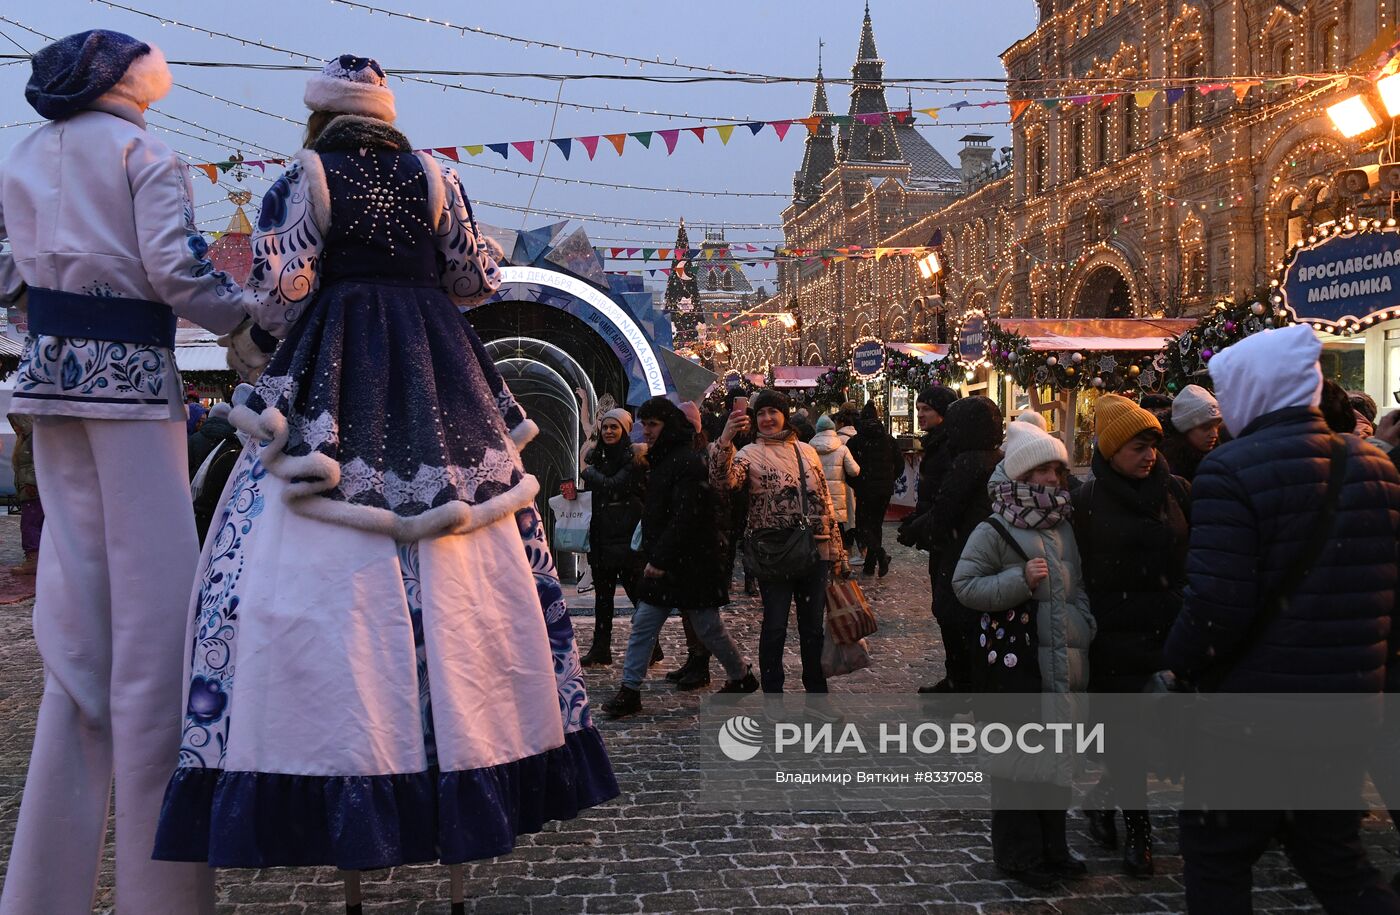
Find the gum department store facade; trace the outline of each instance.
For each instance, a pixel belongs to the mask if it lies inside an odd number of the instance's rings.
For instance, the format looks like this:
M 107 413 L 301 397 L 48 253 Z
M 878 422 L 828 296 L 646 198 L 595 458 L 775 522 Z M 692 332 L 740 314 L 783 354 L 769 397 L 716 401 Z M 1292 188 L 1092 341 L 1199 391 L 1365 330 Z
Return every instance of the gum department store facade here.
M 1218 298 L 1266 286 L 1285 247 L 1342 211 L 1332 183 L 1337 169 L 1376 160 L 1336 133 L 1323 110 L 1347 91 L 1324 82 L 1290 82 L 1281 86 L 1255 86 L 1239 101 L 1233 91 L 1158 93 L 1144 109 L 1130 91 L 1108 104 L 1031 104 L 1013 126 L 1013 147 L 999 153 L 976 133 L 964 138 L 960 169 L 951 166 L 910 126 L 853 122 L 835 137 L 827 124 L 810 136 L 783 222 L 788 247 L 919 246 L 940 230 L 947 267 L 943 303 L 910 257 L 783 265 L 777 294 L 762 311 L 791 311 L 800 316 L 799 335 L 744 327 L 731 331 L 729 366 L 753 371 L 767 364 L 840 364 L 861 336 L 893 341 L 944 342 L 958 313 L 979 308 L 992 315 L 1051 318 L 1191 316 Z M 1263 78 L 1364 69 L 1377 37 L 1394 31 L 1400 0 L 1040 0 L 1040 25 L 1002 54 L 1012 99 L 1111 93 L 1147 80 L 1172 81 L 1214 76 Z M 850 115 L 887 110 L 882 68 L 867 11 L 851 90 Z M 828 108 L 825 87 L 818 83 L 813 114 Z M 1359 201 L 1361 215 L 1381 215 L 1378 202 Z

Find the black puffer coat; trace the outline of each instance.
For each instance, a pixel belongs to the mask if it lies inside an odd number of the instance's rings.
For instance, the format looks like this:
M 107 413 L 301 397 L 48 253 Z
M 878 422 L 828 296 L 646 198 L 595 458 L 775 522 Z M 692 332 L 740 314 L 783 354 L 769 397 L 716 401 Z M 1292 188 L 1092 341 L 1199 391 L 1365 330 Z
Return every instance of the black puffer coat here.
M 637 558 L 630 546 L 633 534 L 642 512 L 642 496 L 645 486 L 645 467 L 637 462 L 630 443 L 625 439 L 611 447 L 601 443 L 590 451 L 581 476 L 592 497 L 589 562 L 594 568 L 629 570 L 634 566 Z
M 857 434 L 847 442 L 847 446 L 861 469 L 861 474 L 852 482 L 858 499 L 868 498 L 876 502 L 889 497 L 893 493 L 896 482 L 904 471 L 903 454 L 897 442 L 886 430 L 881 420 L 872 412 L 868 415 L 863 415 Z
M 945 422 L 922 437 L 922 455 L 920 461 L 915 507 L 908 517 L 901 522 L 899 538 L 901 543 L 930 552 L 930 571 L 932 575 L 936 561 L 937 547 L 931 540 L 931 510 L 942 481 L 951 467 L 952 459 Z
M 677 407 L 665 420 L 665 430 L 648 452 L 649 474 L 642 518 L 642 562 L 666 572 L 660 579 L 637 574 L 637 598 L 659 607 L 694 608 L 719 607 L 729 602 L 728 587 L 722 560 L 722 540 L 718 529 L 717 504 L 709 484 L 709 467 L 703 451 L 697 448 L 694 428 Z
M 1003 437 L 1001 412 L 993 401 L 984 397 L 967 397 L 949 406 L 942 429 L 946 429 L 951 463 L 933 500 L 928 530 L 929 542 L 939 553 L 934 601 L 935 613 L 942 619 L 945 614 L 973 614 L 956 601 L 952 588 L 952 576 L 971 532 L 992 513 L 987 485 L 993 471 L 1004 457 L 1000 447 Z
M 1165 645 L 1165 662 L 1179 676 L 1194 680 L 1209 672 L 1215 657 L 1231 655 L 1259 611 L 1263 596 L 1298 560 L 1323 504 L 1330 463 L 1330 431 L 1317 408 L 1302 406 L 1276 410 L 1259 417 L 1234 441 L 1215 448 L 1200 465 L 1192 490 L 1192 528 L 1185 603 Z M 1392 627 L 1398 577 L 1396 550 L 1400 521 L 1400 476 L 1387 456 L 1353 436 L 1345 436 L 1348 462 L 1333 530 L 1314 568 L 1263 633 L 1219 682 L 1221 692 L 1372 692 L 1400 686 L 1400 663 L 1396 659 L 1400 627 Z
M 188 461 L 189 475 L 191 479 L 214 449 L 223 443 L 230 442 L 236 445 L 242 445 L 238 441 L 235 428 L 224 418 L 207 417 L 198 429 L 188 437 Z
M 1158 460 L 1147 480 L 1130 480 L 1117 473 L 1096 449 L 1093 459 L 1094 477 L 1082 485 L 1074 495 L 1073 521 L 1090 608 L 1097 623 L 1097 634 L 1090 649 L 1090 690 L 1108 692 L 1139 692 L 1154 673 L 1165 668 L 1161 650 L 1181 608 L 1189 541 L 1190 485 L 1173 475 L 1166 464 Z

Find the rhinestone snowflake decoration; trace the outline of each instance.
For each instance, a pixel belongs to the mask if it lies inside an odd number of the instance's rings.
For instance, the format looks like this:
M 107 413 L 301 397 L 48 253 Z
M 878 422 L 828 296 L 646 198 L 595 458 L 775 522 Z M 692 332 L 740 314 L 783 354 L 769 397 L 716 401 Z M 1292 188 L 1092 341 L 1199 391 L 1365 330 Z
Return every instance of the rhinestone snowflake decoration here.
M 359 175 L 336 169 L 330 172 L 345 181 L 355 189 L 346 199 L 364 204 L 362 209 L 346 229 L 347 233 L 354 234 L 364 220 L 368 220 L 370 224 L 366 232 L 372 236 L 386 233 L 390 257 L 396 256 L 391 228 L 402 232 L 409 229 L 404 220 L 411 219 L 424 229 L 432 229 L 413 204 L 426 203 L 426 195 L 422 193 L 418 174 L 410 171 L 398 179 L 394 176 L 391 160 L 384 156 L 361 156 L 351 161 Z
M 1098 364 L 1099 370 L 1102 374 L 1108 375 L 1116 371 L 1118 364 L 1116 358 L 1111 355 L 1106 355 L 1101 357 Z

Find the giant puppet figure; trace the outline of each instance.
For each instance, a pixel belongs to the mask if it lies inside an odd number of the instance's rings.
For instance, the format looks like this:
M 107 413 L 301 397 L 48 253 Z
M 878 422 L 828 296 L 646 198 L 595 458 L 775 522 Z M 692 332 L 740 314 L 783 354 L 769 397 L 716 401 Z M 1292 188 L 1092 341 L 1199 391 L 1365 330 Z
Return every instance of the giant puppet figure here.
M 395 127 L 394 97 L 377 62 L 347 54 L 332 61 L 307 84 L 308 142 L 268 192 L 259 213 L 245 298 L 260 328 L 281 340 L 247 401 L 234 407 L 229 420 L 250 437 L 211 525 L 195 578 L 182 745 L 163 809 L 155 851 L 161 859 L 234 867 L 333 865 L 350 872 L 435 860 L 451 865 L 508 852 L 519 835 L 613 797 L 618 790 L 600 737 L 591 722 L 571 626 L 535 504 L 539 483 L 523 469 L 519 451 L 535 431 L 457 306 L 487 299 L 500 284 L 499 249 L 479 235 L 457 174 L 413 148 Z
M 184 402 L 172 352 L 177 315 L 226 334 L 246 319 L 239 288 L 207 261 L 205 241 L 195 227 L 187 169 L 169 147 L 147 133 L 143 112 L 171 88 L 171 74 L 160 51 L 127 35 L 98 29 L 63 38 L 35 53 L 25 98 L 47 122 L 20 141 L 0 167 L 0 236 L 11 246 L 0 254 L 0 301 L 13 302 L 27 294 L 30 334 L 15 379 L 11 412 L 34 415 L 34 462 L 48 513 L 38 570 L 33 632 L 45 665 L 45 685 L 17 830 L 0 905 L 2 915 L 86 912 L 91 908 L 114 780 L 117 913 L 212 913 L 213 884 L 205 868 L 151 860 L 156 823 L 181 728 L 173 713 L 180 702 L 187 606 L 198 550 L 187 481 Z

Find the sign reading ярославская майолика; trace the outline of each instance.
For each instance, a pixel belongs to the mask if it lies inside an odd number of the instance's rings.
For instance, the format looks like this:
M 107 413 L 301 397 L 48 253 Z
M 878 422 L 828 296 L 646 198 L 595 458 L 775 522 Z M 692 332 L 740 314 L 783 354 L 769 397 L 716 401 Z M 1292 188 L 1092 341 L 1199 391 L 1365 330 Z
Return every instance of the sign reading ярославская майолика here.
M 1284 271 L 1281 287 L 1285 305 L 1302 321 L 1339 326 L 1352 326 L 1379 313 L 1400 308 L 1400 230 L 1393 228 L 1373 228 L 1351 233 L 1334 235 L 1314 244 L 1297 249 Z

